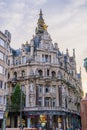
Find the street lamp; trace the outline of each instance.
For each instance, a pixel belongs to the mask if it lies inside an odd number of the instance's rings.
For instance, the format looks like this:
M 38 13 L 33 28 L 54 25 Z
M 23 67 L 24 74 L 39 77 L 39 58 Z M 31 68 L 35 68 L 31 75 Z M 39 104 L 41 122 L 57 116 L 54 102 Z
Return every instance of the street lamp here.
M 8 114 L 7 109 L 7 95 L 5 95 L 6 99 L 5 100 L 5 106 L 6 104 L 4 114 L 3 116 L 3 119 L 2 130 L 6 130 L 6 119 Z
M 22 85 L 21 87 L 21 93 L 20 97 L 21 95 L 20 104 L 20 130 L 22 130 Z
M 50 99 L 51 111 L 53 108 L 53 95 L 51 91 L 50 93 Z M 52 130 L 53 124 L 52 119 L 53 121 L 53 114 L 51 114 L 49 115 L 50 119 L 50 130 Z

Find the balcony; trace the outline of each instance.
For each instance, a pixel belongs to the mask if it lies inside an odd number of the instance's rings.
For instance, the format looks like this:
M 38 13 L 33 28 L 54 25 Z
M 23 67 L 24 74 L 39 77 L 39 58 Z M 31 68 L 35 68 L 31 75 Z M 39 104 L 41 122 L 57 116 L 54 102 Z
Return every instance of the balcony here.
M 55 106 L 57 107 L 45 107 L 41 106 L 43 107 L 37 106 L 33 106 L 35 107 L 26 107 L 25 106 L 24 111 L 27 112 L 35 111 L 33 112 L 37 111 L 35 112 L 39 111 L 40 113 L 40 111 L 45 112 L 49 111 L 53 112 L 57 111 L 55 112 L 64 112 L 75 113 L 79 113 L 77 111 L 71 110 L 67 108 L 67 109 L 63 107 Z

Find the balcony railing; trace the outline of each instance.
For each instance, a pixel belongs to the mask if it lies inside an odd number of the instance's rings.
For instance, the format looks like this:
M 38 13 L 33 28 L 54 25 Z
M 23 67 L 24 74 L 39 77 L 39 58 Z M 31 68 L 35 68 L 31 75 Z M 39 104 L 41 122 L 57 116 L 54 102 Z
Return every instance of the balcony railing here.
M 35 107 L 24 107 L 24 111 L 43 111 L 41 110 L 45 111 L 49 110 L 50 112 L 50 110 L 54 111 L 58 111 L 63 112 L 61 111 L 66 112 L 79 114 L 79 112 L 71 109 L 60 107 L 59 106 L 53 107 L 45 107 L 41 106 L 43 107 L 37 106 L 33 106 Z

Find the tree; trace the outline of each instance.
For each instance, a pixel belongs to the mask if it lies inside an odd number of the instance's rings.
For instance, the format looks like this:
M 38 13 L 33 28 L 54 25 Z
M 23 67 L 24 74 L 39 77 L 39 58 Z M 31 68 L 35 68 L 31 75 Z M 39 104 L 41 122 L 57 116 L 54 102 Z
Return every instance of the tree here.
M 11 107 L 13 111 L 19 111 L 20 109 L 21 106 L 21 110 L 24 106 L 25 102 L 25 96 L 23 91 L 22 90 L 20 85 L 18 83 L 15 87 L 14 92 L 12 94 L 11 103 Z

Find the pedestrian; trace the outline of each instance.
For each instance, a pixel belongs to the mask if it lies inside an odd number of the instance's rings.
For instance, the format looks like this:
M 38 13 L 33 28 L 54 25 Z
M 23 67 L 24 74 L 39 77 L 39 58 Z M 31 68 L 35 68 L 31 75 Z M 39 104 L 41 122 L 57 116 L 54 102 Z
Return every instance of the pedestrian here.
M 77 126 L 75 130 L 78 130 Z
M 56 126 L 55 130 L 58 130 L 58 127 Z

